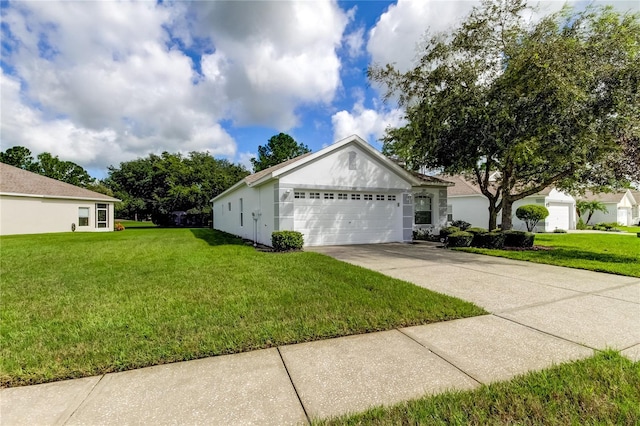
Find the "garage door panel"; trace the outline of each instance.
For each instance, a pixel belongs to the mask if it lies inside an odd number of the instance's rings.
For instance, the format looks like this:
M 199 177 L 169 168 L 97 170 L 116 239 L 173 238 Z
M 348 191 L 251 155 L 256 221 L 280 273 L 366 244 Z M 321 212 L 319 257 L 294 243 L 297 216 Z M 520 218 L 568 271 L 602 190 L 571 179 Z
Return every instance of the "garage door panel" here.
M 294 204 L 294 230 L 303 233 L 306 245 L 357 244 L 402 241 L 402 210 L 397 201 L 388 200 L 385 193 L 385 200 L 353 200 L 295 199 Z
M 557 228 L 566 230 L 570 229 L 570 213 L 571 205 L 563 203 L 550 203 L 548 207 L 549 215 L 547 222 L 549 224 L 549 228 L 551 228 L 546 231 L 551 231 Z

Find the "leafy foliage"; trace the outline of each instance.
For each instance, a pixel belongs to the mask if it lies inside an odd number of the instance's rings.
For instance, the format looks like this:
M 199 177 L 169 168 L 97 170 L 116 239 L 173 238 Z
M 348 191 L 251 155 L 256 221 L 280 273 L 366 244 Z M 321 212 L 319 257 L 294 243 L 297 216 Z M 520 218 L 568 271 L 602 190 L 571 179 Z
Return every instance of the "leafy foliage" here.
M 302 233 L 295 231 L 274 231 L 272 234 L 272 246 L 275 251 L 285 251 L 298 250 L 302 249 L 304 242 Z
M 463 231 L 460 231 L 449 234 L 447 238 L 447 247 L 469 247 L 474 237 L 474 234 L 467 232 Z
M 576 209 L 581 220 L 584 214 L 587 213 L 587 217 L 586 224 L 589 223 L 594 213 L 598 211 L 605 213 L 608 211 L 604 203 L 596 200 L 589 201 L 585 200 L 576 200 Z
M 497 214 L 502 210 L 502 229 L 511 229 L 513 202 L 553 185 L 565 190 L 623 185 L 640 176 L 640 51 L 640 14 L 622 15 L 610 8 L 589 7 L 578 14 L 567 8 L 530 25 L 524 18 L 529 12 L 524 0 L 508 0 L 497 2 L 485 0 L 454 32 L 432 35 L 424 43 L 425 48 L 415 68 L 403 74 L 390 65 L 369 68 L 369 78 L 386 86 L 386 99 L 397 99 L 406 109 L 407 126 L 388 130 L 384 139 L 384 152 L 404 159 L 410 168 L 438 168 L 449 174 L 464 174 L 478 185 L 489 202 L 489 229 L 496 228 Z
M 226 160 L 215 159 L 209 153 L 192 152 L 187 156 L 165 152 L 160 155 L 151 154 L 147 157 L 121 163 L 119 167 L 109 166 L 109 174 L 104 183 L 113 190 L 116 197 L 123 201 L 116 206 L 116 216 L 136 220 L 151 217 L 155 224 L 174 225 L 171 213 L 177 211 L 185 211 L 190 225 L 200 226 L 206 224 L 211 214 L 210 200 L 246 176 L 248 172 L 243 166 L 235 165 Z
M 504 231 L 505 236 L 505 240 L 504 245 L 508 247 L 515 247 L 528 248 L 533 247 L 535 238 L 535 234 L 528 232 L 512 230 Z
M 534 204 L 529 204 L 518 207 L 516 211 L 516 217 L 521 220 L 525 222 L 528 231 L 530 232 L 534 230 L 539 221 L 544 219 L 549 216 L 549 212 L 547 208 L 543 206 Z
M 471 223 L 467 222 L 463 220 L 456 220 L 451 223 L 451 226 L 457 227 L 464 231 L 471 227 Z
M 254 169 L 254 172 L 258 172 L 311 151 L 306 145 L 297 143 L 290 135 L 283 133 L 271 137 L 266 145 L 258 147 L 258 157 L 250 159 Z
M 440 229 L 440 238 L 445 238 L 445 239 L 451 234 L 456 232 L 460 232 L 462 230 L 459 228 L 454 226 L 450 226 L 448 227 L 444 227 Z
M 505 244 L 506 235 L 502 232 L 488 232 L 486 233 L 479 233 L 475 234 L 471 243 L 471 246 L 480 248 L 495 249 L 502 249 Z

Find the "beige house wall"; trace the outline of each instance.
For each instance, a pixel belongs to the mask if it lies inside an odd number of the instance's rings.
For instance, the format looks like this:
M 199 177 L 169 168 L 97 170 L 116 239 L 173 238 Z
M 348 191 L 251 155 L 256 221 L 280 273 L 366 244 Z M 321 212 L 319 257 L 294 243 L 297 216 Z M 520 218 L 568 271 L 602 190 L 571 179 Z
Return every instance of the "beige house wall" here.
M 71 232 L 74 223 L 76 232 L 104 232 L 113 231 L 114 223 L 114 207 L 113 202 L 103 201 L 79 200 L 21 196 L 0 195 L 0 235 L 29 234 L 65 232 Z M 108 212 L 107 228 L 97 228 L 96 219 L 96 204 L 107 204 Z M 79 207 L 89 207 L 89 226 L 79 226 Z

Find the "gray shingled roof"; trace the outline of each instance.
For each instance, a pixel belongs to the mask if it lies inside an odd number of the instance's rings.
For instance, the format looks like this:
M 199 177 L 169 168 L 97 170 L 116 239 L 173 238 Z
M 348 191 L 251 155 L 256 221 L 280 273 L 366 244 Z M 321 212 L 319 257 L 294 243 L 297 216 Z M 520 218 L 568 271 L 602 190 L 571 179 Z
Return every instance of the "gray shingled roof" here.
M 577 197 L 577 199 L 589 201 L 599 201 L 605 203 L 618 203 L 622 200 L 626 193 L 626 190 L 622 192 L 604 193 L 595 193 L 588 191 L 583 195 Z
M 483 195 L 478 185 L 477 185 L 466 179 L 461 175 L 438 175 L 437 177 L 450 182 L 454 183 L 454 186 L 448 188 L 448 196 L 460 196 Z M 547 187 L 537 193 L 536 195 L 549 195 L 553 187 Z
M 454 183 L 444 179 L 434 176 L 427 175 L 412 171 L 408 172 L 422 182 L 427 184 L 446 185 L 450 187 L 454 187 Z
M 64 198 L 74 198 L 94 200 L 115 201 L 121 201 L 115 198 L 66 183 L 2 163 L 0 163 L 0 193 L 7 195 L 10 194 L 19 194 L 45 197 Z

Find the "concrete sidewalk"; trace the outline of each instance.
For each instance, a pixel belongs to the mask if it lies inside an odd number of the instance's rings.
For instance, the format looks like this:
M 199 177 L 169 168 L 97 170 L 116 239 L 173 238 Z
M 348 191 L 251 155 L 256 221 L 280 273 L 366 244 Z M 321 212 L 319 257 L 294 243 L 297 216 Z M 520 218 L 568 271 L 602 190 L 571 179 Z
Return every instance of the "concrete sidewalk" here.
M 428 244 L 412 245 L 387 244 L 374 246 L 327 247 L 315 249 L 340 259 L 477 303 L 494 314 L 485 316 L 288 346 L 240 354 L 209 358 L 87 378 L 26 387 L 0 390 L 0 424 L 11 424 L 303 424 L 314 419 L 361 411 L 371 406 L 394 403 L 451 389 L 468 389 L 562 362 L 588 357 L 597 349 L 614 348 L 633 359 L 640 360 L 640 280 L 636 279 L 442 250 Z

